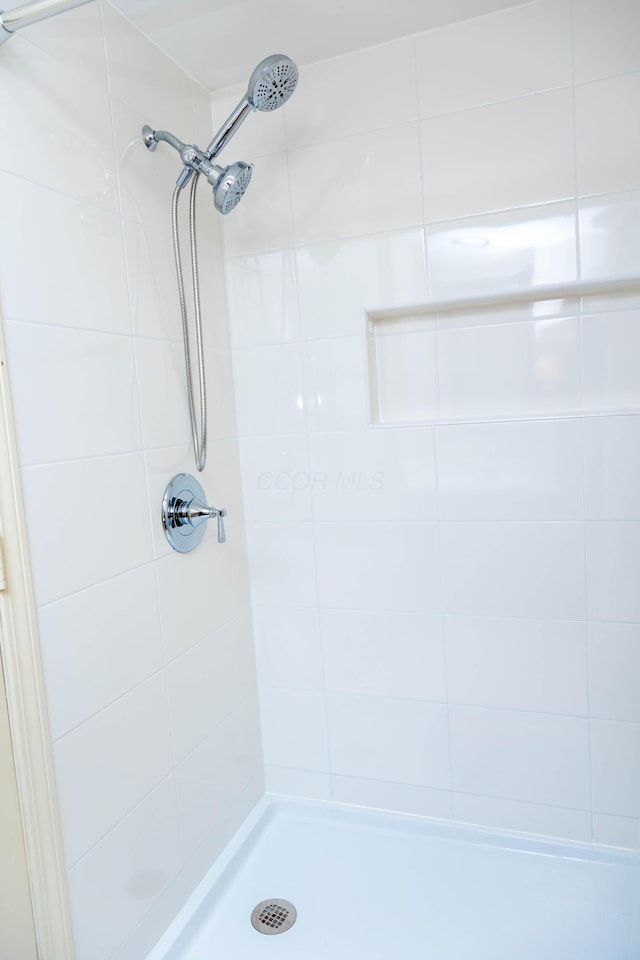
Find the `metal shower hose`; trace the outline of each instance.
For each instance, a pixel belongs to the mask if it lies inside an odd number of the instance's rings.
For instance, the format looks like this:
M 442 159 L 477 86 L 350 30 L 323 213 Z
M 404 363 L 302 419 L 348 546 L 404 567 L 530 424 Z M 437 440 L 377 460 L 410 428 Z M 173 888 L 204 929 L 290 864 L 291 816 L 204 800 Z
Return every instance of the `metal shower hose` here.
M 172 225 L 174 253 L 182 322 L 186 376 L 193 447 L 197 470 L 202 471 L 206 463 L 207 423 L 206 386 L 203 345 L 196 231 L 196 196 L 199 174 L 195 173 L 191 180 L 189 203 L 189 223 L 190 247 L 198 369 L 198 376 L 200 403 L 200 430 L 196 418 L 186 302 L 180 247 L 178 220 L 178 203 L 183 187 L 178 184 L 174 190 L 172 200 Z

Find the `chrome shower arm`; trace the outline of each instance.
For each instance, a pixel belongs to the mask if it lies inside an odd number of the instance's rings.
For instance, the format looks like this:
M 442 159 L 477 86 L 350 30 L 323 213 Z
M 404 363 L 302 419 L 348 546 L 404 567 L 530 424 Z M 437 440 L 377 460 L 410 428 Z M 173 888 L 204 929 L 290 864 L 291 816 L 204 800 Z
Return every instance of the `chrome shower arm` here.
M 142 132 L 144 141 L 149 150 L 154 151 L 157 147 L 158 142 L 166 142 L 174 148 L 179 154 L 187 145 L 174 135 L 169 132 L 160 130 L 153 130 L 150 126 L 145 125 Z
M 209 160 L 214 159 L 220 152 L 237 131 L 248 115 L 254 109 L 248 98 L 245 96 L 215 135 L 206 150 L 205 153 Z
M 7 11 L 0 11 L 0 45 L 9 39 L 17 30 L 75 8 L 93 1 L 94 0 L 34 0 L 34 2 L 24 4 Z

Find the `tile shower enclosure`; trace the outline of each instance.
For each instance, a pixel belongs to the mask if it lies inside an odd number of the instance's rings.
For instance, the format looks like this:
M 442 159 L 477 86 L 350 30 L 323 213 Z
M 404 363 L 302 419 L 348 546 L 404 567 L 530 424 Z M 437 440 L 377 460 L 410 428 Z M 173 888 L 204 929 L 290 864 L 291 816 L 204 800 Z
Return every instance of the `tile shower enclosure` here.
M 8 132 L 0 144 L 1 233 L 0 282 L 79 960 L 139 960 L 155 941 L 263 791 L 263 755 L 268 790 L 635 848 L 640 794 L 640 611 L 639 296 L 602 296 L 460 313 L 392 328 L 384 383 L 389 416 L 373 427 L 364 311 L 640 274 L 639 7 L 628 0 L 538 1 L 302 68 L 299 90 L 283 112 L 254 118 L 234 140 L 234 153 L 259 160 L 249 194 L 222 224 L 203 192 L 200 222 L 207 225 L 205 288 L 213 438 L 204 484 L 210 498 L 229 507 L 229 543 L 220 548 L 212 531 L 199 551 L 185 558 L 170 554 L 158 525 L 157 511 L 167 478 L 191 464 L 169 234 L 168 192 L 176 174 L 174 156 L 147 153 L 137 137 L 146 121 L 203 141 L 237 99 L 237 88 L 208 95 L 108 3 L 90 5 L 11 40 L 0 57 L 2 113 Z M 72 529 L 54 506 L 70 487 L 88 521 Z M 37 162 L 41 125 L 53 117 L 60 135 L 47 140 L 48 164 Z M 126 536 L 95 505 L 109 502 L 116 491 Z M 157 871 L 139 878 L 150 849 L 156 851 Z M 198 595 L 185 620 L 180 588 Z M 83 162 L 70 164 L 70 141 Z M 14 142 L 26 144 L 17 167 Z

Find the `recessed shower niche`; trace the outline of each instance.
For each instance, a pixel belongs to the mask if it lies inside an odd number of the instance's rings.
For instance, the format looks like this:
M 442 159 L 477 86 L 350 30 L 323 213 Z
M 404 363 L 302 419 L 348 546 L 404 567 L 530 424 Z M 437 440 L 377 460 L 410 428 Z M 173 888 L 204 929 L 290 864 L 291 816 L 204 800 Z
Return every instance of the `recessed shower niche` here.
M 640 311 L 629 311 L 629 293 L 640 289 L 638 278 L 579 284 L 474 299 L 369 310 L 365 313 L 370 397 L 370 418 L 374 425 L 586 415 L 608 412 L 637 412 L 640 408 L 640 386 L 634 360 L 640 350 Z

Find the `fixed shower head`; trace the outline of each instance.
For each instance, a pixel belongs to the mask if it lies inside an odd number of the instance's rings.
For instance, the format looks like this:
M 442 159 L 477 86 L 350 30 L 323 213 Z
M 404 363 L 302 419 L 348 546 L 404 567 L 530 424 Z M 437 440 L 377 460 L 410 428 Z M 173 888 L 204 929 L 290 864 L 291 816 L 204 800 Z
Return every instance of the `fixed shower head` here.
M 252 165 L 239 161 L 223 169 L 217 183 L 214 187 L 214 202 L 217 210 L 224 215 L 230 213 L 239 203 L 248 187 L 251 180 L 253 169 Z
M 218 155 L 237 131 L 248 115 L 253 110 L 264 112 L 270 112 L 285 104 L 295 90 L 298 82 L 298 70 L 295 64 L 289 57 L 277 54 L 269 56 L 259 63 L 251 75 L 246 94 L 216 134 L 206 150 L 206 156 L 211 160 Z
M 254 109 L 261 111 L 272 111 L 284 105 L 294 92 L 298 82 L 298 70 L 294 62 L 289 58 L 283 55 L 271 55 L 261 62 L 252 73 L 247 92 L 247 99 Z

